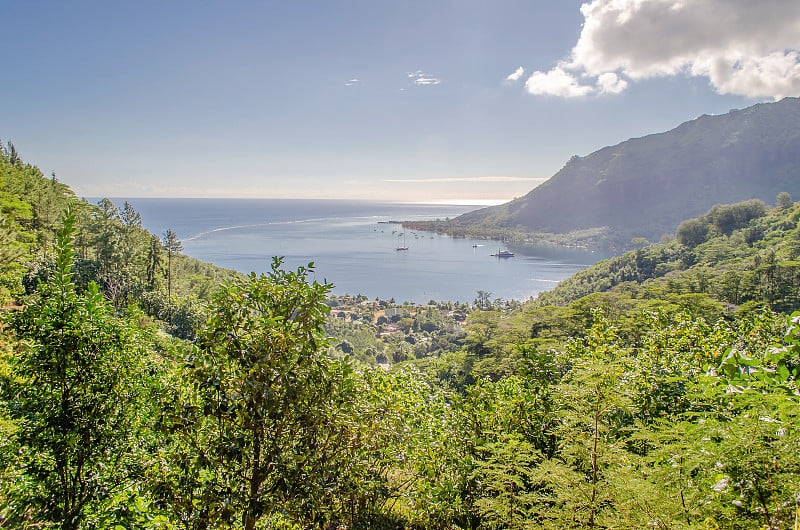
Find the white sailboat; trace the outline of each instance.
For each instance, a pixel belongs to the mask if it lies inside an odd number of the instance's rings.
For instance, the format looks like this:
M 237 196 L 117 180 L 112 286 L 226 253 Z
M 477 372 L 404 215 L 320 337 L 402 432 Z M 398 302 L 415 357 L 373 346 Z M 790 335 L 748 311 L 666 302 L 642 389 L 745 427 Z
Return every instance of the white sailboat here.
M 397 246 L 396 249 L 398 251 L 407 251 L 408 249 L 408 247 L 406 245 L 405 236 L 405 232 L 403 232 L 403 242 L 402 246 Z

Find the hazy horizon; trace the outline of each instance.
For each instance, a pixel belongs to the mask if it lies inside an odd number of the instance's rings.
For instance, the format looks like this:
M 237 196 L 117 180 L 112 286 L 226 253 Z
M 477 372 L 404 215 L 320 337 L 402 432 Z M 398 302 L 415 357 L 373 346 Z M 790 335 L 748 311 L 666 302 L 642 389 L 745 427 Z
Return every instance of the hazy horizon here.
M 176 196 L 118 196 L 114 195 L 98 196 L 80 196 L 85 200 L 95 202 L 106 198 L 112 201 L 141 199 L 156 200 L 160 199 L 169 200 L 274 200 L 301 201 L 319 201 L 366 202 L 396 204 L 435 205 L 446 206 L 450 205 L 459 206 L 490 206 L 502 204 L 509 201 L 502 199 L 448 199 L 408 200 L 376 199 L 364 199 L 356 197 L 346 198 L 319 198 L 297 197 L 238 197 L 232 196 L 226 197 L 222 196 L 206 197 Z

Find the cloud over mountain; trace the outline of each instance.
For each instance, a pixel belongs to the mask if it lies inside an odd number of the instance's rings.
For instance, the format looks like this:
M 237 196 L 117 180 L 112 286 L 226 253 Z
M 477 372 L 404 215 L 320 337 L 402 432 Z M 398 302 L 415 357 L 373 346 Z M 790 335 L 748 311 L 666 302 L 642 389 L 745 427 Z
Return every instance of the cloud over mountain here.
M 632 81 L 661 76 L 682 75 L 706 77 L 717 92 L 757 98 L 775 98 L 800 94 L 800 3 L 795 0 L 610 0 L 593 0 L 581 6 L 584 22 L 581 34 L 568 59 L 547 72 L 535 71 L 525 84 L 530 93 L 566 96 L 621 92 Z

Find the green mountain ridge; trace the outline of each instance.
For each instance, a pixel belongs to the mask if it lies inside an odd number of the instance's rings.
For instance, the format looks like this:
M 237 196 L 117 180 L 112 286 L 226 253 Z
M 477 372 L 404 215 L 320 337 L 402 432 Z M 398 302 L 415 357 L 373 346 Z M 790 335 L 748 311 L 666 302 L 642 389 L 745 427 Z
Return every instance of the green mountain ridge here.
M 673 233 L 680 221 L 698 216 L 716 204 L 732 203 L 755 198 L 772 203 L 778 193 L 785 191 L 795 196 L 800 196 L 800 98 L 786 98 L 778 102 L 760 104 L 718 116 L 704 115 L 666 132 L 631 139 L 616 145 L 603 148 L 589 155 L 572 157 L 560 171 L 524 196 L 507 203 L 470 212 L 449 221 L 427 224 L 427 228 L 459 235 L 493 234 L 497 237 L 506 237 L 512 232 L 570 235 L 572 242 L 612 248 L 628 248 L 633 237 L 642 237 L 655 242 L 665 233 Z

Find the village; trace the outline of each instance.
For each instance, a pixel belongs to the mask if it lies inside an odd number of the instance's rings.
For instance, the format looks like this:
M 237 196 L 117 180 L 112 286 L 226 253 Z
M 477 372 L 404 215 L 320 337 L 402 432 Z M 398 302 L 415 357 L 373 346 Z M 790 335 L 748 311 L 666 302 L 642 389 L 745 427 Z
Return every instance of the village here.
M 413 359 L 423 359 L 437 352 L 454 351 L 460 347 L 466 335 L 465 327 L 468 316 L 473 309 L 472 305 L 452 302 L 438 303 L 432 300 L 426 306 L 410 303 L 397 304 L 394 300 L 370 300 L 362 295 L 331 296 L 327 303 L 331 308 L 326 329 L 329 336 L 332 353 L 350 355 L 355 361 L 370 365 L 377 365 L 387 369 L 394 364 Z

